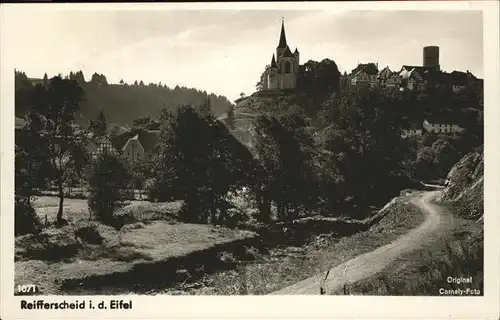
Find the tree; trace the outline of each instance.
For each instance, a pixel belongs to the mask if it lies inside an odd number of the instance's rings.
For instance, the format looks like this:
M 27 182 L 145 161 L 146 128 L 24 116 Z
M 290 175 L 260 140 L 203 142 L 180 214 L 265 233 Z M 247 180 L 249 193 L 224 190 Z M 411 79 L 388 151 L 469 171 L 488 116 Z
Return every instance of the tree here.
M 29 153 L 27 148 L 16 146 L 15 151 L 15 236 L 28 233 L 33 233 L 39 230 L 41 225 L 37 215 L 31 204 L 31 199 L 33 195 L 34 188 L 39 187 L 43 185 L 43 179 L 41 184 L 38 176 L 42 167 L 35 157 Z
M 15 104 L 15 112 L 16 116 L 23 117 L 25 113 L 29 110 L 30 106 L 28 99 L 33 89 L 33 85 L 24 72 L 15 71 L 15 100 L 14 98 Z
M 104 87 L 108 85 L 107 79 L 106 79 L 105 75 L 101 74 L 94 73 L 92 76 L 90 83 L 92 85 L 96 87 Z
M 259 220 L 263 222 L 269 222 L 270 206 L 272 200 L 276 203 L 278 210 L 278 217 L 283 220 L 290 220 L 296 217 L 301 209 L 311 208 L 312 204 L 316 202 L 316 194 L 314 186 L 314 174 L 313 163 L 315 148 L 312 138 L 306 129 L 308 124 L 300 110 L 290 110 L 292 111 L 277 118 L 272 116 L 261 115 L 254 121 L 255 135 L 254 152 L 259 165 L 257 170 L 258 184 L 253 189 L 259 204 Z
M 208 108 L 208 103 L 198 107 L 183 106 L 178 110 L 176 115 L 163 125 L 160 135 L 159 144 L 159 154 L 155 170 L 157 196 L 160 200 L 181 199 L 186 201 L 186 206 L 182 214 L 183 219 L 189 222 L 205 222 L 210 221 L 214 224 L 217 219 L 217 209 L 222 207 L 223 200 L 229 190 L 235 189 L 247 182 L 248 174 L 251 170 L 251 153 L 232 136 L 221 122 L 217 121 Z
M 416 160 L 415 164 L 416 176 L 421 179 L 426 180 L 432 180 L 435 176 L 437 159 L 435 150 L 429 147 L 424 147 L 418 151 Z
M 71 172 L 70 168 L 78 164 L 78 158 L 79 150 L 83 150 L 83 136 L 76 133 L 73 125 L 74 117 L 74 113 L 79 110 L 80 104 L 83 98 L 83 91 L 76 81 L 70 80 L 65 80 L 60 77 L 53 77 L 47 86 L 37 85 L 30 97 L 30 101 L 32 109 L 28 116 L 28 125 L 33 132 L 36 133 L 43 143 L 44 147 L 38 157 L 48 159 L 51 171 L 47 172 L 49 178 L 56 183 L 59 193 L 59 207 L 57 217 L 58 224 L 63 223 L 63 209 L 64 197 L 63 186 Z
M 158 120 L 150 119 L 152 118 L 148 116 L 146 117 L 138 118 L 133 121 L 133 129 L 152 130 L 159 130 L 160 128 L 160 121 Z M 167 115 L 163 115 L 164 117 Z
M 227 112 L 227 116 L 225 120 L 226 124 L 230 130 L 234 130 L 235 128 L 235 120 L 234 107 L 232 104 L 230 107 L 229 105 Z
M 88 178 L 89 190 L 89 196 L 88 201 L 89 211 L 101 221 L 106 224 L 113 225 L 114 223 L 113 214 L 118 208 L 122 206 L 124 200 L 127 192 L 127 187 L 130 180 L 130 176 L 125 165 L 120 158 L 109 153 L 105 153 L 96 160 L 92 167 Z
M 305 109 L 312 114 L 315 114 L 319 106 L 323 103 L 326 98 L 339 91 L 340 83 L 340 73 L 336 64 L 333 60 L 325 59 L 320 62 L 310 60 L 301 67 L 297 81 L 297 90 L 299 94 L 299 104 L 306 107 Z
M 93 132 L 95 137 L 101 137 L 106 135 L 108 126 L 106 118 L 102 109 L 101 110 L 96 120 L 91 120 L 89 127 L 90 131 Z
M 402 106 L 394 92 L 365 87 L 340 94 L 336 102 L 331 101 L 331 107 L 324 109 L 331 113 L 326 117 L 331 123 L 324 123 L 330 132 L 324 144 L 327 150 L 335 154 L 335 164 L 343 176 L 343 185 L 346 191 L 357 201 L 362 202 L 384 198 L 388 194 L 395 191 L 396 187 L 391 181 L 403 173 L 402 164 L 407 146 L 401 138 Z
M 168 122 L 169 119 L 173 117 L 173 113 L 164 106 L 161 108 L 159 120 L 160 124 L 162 124 Z

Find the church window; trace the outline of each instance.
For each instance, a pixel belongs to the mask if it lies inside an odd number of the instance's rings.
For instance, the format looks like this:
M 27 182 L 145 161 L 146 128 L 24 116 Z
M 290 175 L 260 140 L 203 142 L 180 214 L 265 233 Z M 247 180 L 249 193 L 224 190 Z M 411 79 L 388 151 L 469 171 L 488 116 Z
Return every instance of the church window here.
M 286 61 L 284 65 L 285 73 L 291 73 L 291 65 L 289 61 Z

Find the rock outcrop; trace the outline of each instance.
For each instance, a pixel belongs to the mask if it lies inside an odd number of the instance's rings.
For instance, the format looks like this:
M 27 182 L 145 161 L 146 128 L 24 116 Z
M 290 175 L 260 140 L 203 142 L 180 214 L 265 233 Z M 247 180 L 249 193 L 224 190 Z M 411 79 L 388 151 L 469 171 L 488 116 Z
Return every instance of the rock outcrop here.
M 454 213 L 464 218 L 477 219 L 482 218 L 484 211 L 484 203 L 483 199 L 484 195 L 484 152 L 483 147 L 479 147 L 472 152 L 466 155 L 456 164 L 451 169 L 447 177 L 447 185 L 444 189 L 440 201 L 444 203 L 448 203 L 452 205 Z

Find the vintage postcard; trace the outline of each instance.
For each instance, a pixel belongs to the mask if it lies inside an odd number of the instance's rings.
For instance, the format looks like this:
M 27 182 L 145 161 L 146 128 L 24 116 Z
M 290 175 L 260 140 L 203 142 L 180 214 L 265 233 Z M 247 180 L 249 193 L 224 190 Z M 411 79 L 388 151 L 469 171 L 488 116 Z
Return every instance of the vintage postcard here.
M 498 2 L 402 2 L 99 4 L 13 4 L 1 6 L 1 90 L 2 104 L 1 319 L 90 318 L 434 318 L 498 318 L 499 267 L 498 238 L 499 91 Z

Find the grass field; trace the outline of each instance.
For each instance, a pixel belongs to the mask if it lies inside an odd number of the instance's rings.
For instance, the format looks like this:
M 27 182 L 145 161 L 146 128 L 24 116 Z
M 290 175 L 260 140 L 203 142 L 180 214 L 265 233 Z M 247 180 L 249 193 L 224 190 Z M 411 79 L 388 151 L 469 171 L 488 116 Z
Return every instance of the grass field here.
M 70 224 L 60 229 L 53 227 L 46 228 L 40 235 L 24 235 L 16 238 L 15 284 L 37 284 L 43 294 L 58 294 L 62 283 L 67 280 L 75 280 L 116 273 L 127 273 L 139 264 L 154 264 L 189 255 L 194 252 L 207 250 L 217 245 L 228 244 L 244 239 L 255 237 L 255 233 L 249 231 L 235 230 L 207 225 L 178 223 L 173 217 L 180 207 L 178 203 L 155 204 L 144 202 L 133 202 L 123 209 L 133 212 L 136 217 L 148 217 L 141 222 L 126 225 L 120 230 L 89 220 L 86 200 L 66 199 L 64 216 Z M 46 215 L 53 221 L 57 212 L 58 198 L 40 197 L 35 202 L 35 208 L 41 217 Z M 99 243 L 90 243 L 77 234 L 83 229 L 93 229 L 100 237 Z M 169 212 L 164 220 L 154 214 Z M 150 220 L 152 215 L 154 220 Z

